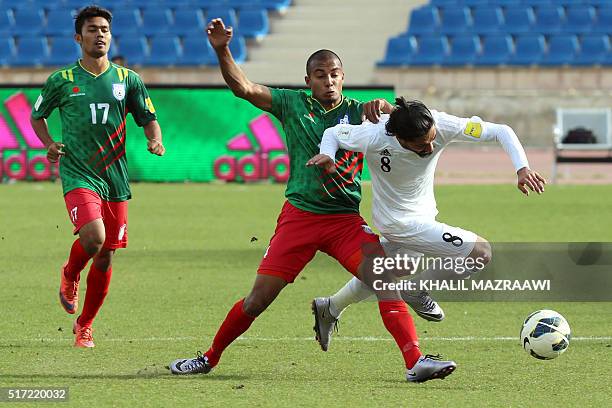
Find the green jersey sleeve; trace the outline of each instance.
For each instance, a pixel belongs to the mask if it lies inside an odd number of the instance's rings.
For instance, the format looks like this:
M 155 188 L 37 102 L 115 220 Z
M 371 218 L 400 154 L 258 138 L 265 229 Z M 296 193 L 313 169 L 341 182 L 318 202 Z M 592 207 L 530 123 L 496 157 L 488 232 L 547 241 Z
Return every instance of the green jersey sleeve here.
M 270 111 L 279 121 L 283 122 L 284 115 L 287 110 L 288 100 L 288 94 L 292 90 L 274 88 L 270 88 L 272 99 L 272 107 Z
M 156 119 L 155 109 L 147 90 L 139 75 L 135 74 L 132 70 L 129 74 L 130 81 L 127 98 L 127 104 L 128 110 L 132 115 L 137 125 L 141 127 Z
M 32 112 L 32 117 L 35 119 L 48 118 L 55 108 L 59 107 L 61 96 L 61 82 L 56 79 L 57 73 L 49 76 L 39 96 L 34 105 Z

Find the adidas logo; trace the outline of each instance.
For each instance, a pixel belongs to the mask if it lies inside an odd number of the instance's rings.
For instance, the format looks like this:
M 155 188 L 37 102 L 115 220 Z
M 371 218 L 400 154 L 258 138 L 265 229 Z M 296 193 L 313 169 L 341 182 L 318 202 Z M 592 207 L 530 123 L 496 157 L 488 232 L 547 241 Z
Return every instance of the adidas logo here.
M 382 156 L 392 156 L 390 152 L 389 153 L 388 149 L 385 149 L 378 153 Z
M 277 154 L 271 159 L 270 152 L 286 152 L 286 145 L 269 116 L 263 114 L 253 119 L 249 124 L 249 128 L 254 137 L 257 144 L 253 144 L 245 132 L 235 136 L 227 142 L 226 146 L 229 151 L 236 152 L 251 152 L 251 154 L 236 157 L 232 155 L 224 155 L 219 157 L 214 161 L 213 168 L 215 178 L 225 181 L 255 181 L 272 179 L 282 184 L 288 180 L 290 170 L 288 154 Z
M 18 92 L 6 99 L 0 110 L 0 181 L 5 177 L 16 180 L 30 179 L 35 180 L 48 180 L 58 177 L 58 165 L 49 163 L 46 157 L 46 149 L 33 130 L 30 123 L 31 104 L 23 92 Z M 18 135 L 12 130 L 17 129 Z M 10 126 L 11 121 L 14 126 Z

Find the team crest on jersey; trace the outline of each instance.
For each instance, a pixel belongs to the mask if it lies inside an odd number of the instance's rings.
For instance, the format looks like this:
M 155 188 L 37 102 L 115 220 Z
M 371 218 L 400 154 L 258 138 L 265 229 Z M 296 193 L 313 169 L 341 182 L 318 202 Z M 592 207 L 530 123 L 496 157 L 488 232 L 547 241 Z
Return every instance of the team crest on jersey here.
M 123 83 L 114 83 L 113 86 L 113 96 L 119 101 L 123 100 L 125 96 L 125 84 Z
M 340 118 L 339 116 L 339 119 L 338 124 L 349 124 L 350 122 L 348 114 L 345 114 L 344 117 Z

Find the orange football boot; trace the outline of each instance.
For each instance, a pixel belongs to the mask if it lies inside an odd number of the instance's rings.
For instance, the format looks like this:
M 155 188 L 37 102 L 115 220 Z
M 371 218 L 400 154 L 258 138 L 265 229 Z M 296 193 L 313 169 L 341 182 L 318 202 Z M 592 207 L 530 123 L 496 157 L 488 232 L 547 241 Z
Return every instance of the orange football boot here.
M 67 265 L 67 261 L 61 268 L 61 281 L 59 293 L 60 302 L 65 311 L 70 314 L 75 314 L 78 308 L 78 297 L 79 281 L 69 281 L 65 276 L 64 272 Z

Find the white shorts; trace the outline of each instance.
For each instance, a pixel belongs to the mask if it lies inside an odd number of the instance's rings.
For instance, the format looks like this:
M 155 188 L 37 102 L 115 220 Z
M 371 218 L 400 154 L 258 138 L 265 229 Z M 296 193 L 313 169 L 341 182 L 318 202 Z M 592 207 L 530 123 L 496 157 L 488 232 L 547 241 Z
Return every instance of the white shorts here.
M 472 251 L 475 245 L 477 235 L 473 232 L 432 220 L 428 221 L 420 221 L 417 228 L 409 228 L 403 233 L 382 233 L 381 243 L 385 250 L 387 256 L 393 256 L 397 254 L 407 254 L 413 256 L 417 256 L 421 255 L 443 257 L 467 257 Z

